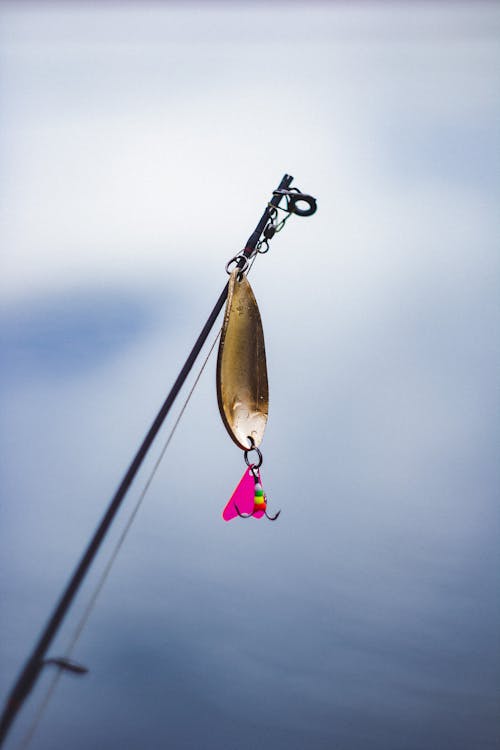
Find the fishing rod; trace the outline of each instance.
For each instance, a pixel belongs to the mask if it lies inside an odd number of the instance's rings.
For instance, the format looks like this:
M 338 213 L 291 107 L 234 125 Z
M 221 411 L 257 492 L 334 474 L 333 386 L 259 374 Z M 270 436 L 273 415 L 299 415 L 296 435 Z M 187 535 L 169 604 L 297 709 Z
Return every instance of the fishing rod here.
M 228 292 L 232 294 L 234 279 L 248 270 L 249 263 L 255 259 L 257 253 L 265 253 L 269 248 L 269 243 L 276 232 L 281 230 L 290 215 L 311 216 L 316 210 L 316 199 L 291 186 L 294 177 L 285 174 L 266 207 L 255 229 L 249 238 L 243 250 L 232 258 L 226 266 L 226 271 L 231 274 L 231 279 L 227 282 L 173 385 L 112 498 L 107 509 L 66 586 L 35 646 L 18 677 L 7 699 L 0 721 L 0 746 L 3 744 L 14 720 L 34 686 L 44 666 L 55 665 L 59 670 L 82 674 L 86 672 L 86 668 L 67 658 L 61 657 L 47 657 L 48 650 L 82 584 L 107 533 L 120 508 L 125 497 L 166 417 L 169 413 L 201 350 L 228 296 Z M 257 451 L 261 462 L 257 465 L 249 464 L 245 449 L 245 459 L 255 482 L 255 488 L 260 487 L 258 469 L 262 460 L 260 451 L 250 436 L 249 443 L 243 447 Z M 256 490 L 256 497 L 264 508 L 261 490 Z M 279 221 L 278 210 L 284 211 L 287 215 Z M 280 201 L 286 199 L 286 208 L 280 208 Z M 238 515 L 243 516 L 236 505 Z

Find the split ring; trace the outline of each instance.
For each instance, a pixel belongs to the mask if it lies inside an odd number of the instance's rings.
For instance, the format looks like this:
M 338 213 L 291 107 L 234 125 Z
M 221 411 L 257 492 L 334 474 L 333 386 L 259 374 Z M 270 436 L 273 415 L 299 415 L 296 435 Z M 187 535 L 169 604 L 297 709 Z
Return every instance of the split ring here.
M 249 436 L 248 437 L 252 444 L 252 447 L 249 449 L 244 451 L 244 456 L 245 462 L 247 466 L 252 468 L 257 469 L 262 465 L 263 459 L 261 451 L 255 445 L 254 439 Z M 249 459 L 249 455 L 253 451 L 257 452 L 258 459 L 258 463 L 252 463 Z
M 239 267 L 241 273 L 245 273 L 249 266 L 249 259 L 246 255 L 238 254 L 232 258 L 228 261 L 225 267 L 226 273 L 231 274 L 233 270 L 235 270 L 236 266 Z M 232 263 L 235 263 L 236 265 L 233 269 L 231 266 Z M 241 266 L 239 265 L 242 260 L 243 264 Z

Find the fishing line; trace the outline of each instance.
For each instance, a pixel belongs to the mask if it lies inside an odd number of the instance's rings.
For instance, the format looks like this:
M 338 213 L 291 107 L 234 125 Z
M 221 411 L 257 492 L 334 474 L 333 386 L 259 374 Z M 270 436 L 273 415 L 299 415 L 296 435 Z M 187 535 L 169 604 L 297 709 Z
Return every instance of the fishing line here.
M 64 653 L 64 659 L 70 659 L 73 651 L 79 639 L 96 604 L 97 600 L 138 513 L 145 497 L 169 446 L 212 353 L 221 334 L 221 328 L 215 338 L 187 396 L 173 426 L 132 511 L 117 541 L 109 559 L 103 571 L 80 619 L 70 642 Z M 28 747 L 49 703 L 63 672 L 62 668 L 57 670 L 53 676 L 38 710 L 28 731 L 18 747 L 18 750 L 24 750 Z

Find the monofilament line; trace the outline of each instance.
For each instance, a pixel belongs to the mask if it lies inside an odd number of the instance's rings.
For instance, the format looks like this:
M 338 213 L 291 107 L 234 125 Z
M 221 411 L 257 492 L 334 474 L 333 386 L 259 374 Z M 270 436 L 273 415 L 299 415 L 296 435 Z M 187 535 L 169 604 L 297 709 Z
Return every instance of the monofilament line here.
M 115 545 L 108 561 L 97 583 L 64 654 L 64 659 L 70 659 L 73 651 L 84 629 L 119 553 L 141 507 L 145 497 L 156 474 L 199 381 L 220 336 L 220 329 L 215 338 L 175 421 L 170 431 L 163 447 L 151 471 L 135 505 Z M 25 750 L 29 745 L 48 705 L 62 674 L 63 669 L 56 669 L 42 701 L 26 734 L 19 745 L 17 750 Z

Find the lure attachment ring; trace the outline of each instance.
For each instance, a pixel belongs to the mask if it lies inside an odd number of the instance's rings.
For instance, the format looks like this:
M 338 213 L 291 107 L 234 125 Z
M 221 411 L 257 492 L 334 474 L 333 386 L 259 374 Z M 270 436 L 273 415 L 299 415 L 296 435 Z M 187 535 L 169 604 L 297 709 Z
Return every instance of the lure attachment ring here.
M 261 452 L 258 447 L 256 447 L 253 439 L 249 435 L 248 438 L 251 442 L 251 448 L 244 451 L 244 459 L 247 466 L 252 469 L 252 474 L 254 469 L 259 469 L 263 462 L 263 457 Z M 253 462 L 249 459 L 249 455 L 253 451 L 257 452 L 258 459 L 258 463 Z
M 249 258 L 245 255 L 240 253 L 236 255 L 228 261 L 225 267 L 226 273 L 231 276 L 232 271 L 237 267 L 239 267 L 240 273 L 243 274 L 248 270 L 249 264 Z M 240 266 L 241 261 L 244 263 Z M 235 266 L 231 267 L 234 262 Z

